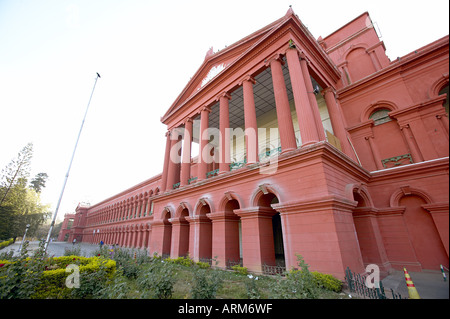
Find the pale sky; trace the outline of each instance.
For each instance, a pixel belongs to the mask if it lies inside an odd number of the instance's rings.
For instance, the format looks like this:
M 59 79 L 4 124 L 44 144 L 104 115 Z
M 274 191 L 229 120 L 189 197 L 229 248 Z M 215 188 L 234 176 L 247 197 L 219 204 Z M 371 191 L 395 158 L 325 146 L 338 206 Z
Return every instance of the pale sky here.
M 409 1 L 324 0 L 318 1 L 272 0 L 183 1 L 127 0 L 0 0 L 0 172 L 29 141 L 34 143 L 31 177 L 40 172 L 45 172 L 50 176 L 41 198 L 55 209 L 76 139 L 97 72 L 103 77 L 98 80 L 58 215 L 60 221 L 66 213 L 73 212 L 79 201 L 97 203 L 155 175 L 162 171 L 165 143 L 165 128 L 160 119 L 202 63 L 209 48 L 222 49 L 283 16 L 290 5 L 315 38 L 325 37 L 367 10 L 386 46 L 386 53 L 392 61 L 448 34 L 449 20 L 449 0 Z

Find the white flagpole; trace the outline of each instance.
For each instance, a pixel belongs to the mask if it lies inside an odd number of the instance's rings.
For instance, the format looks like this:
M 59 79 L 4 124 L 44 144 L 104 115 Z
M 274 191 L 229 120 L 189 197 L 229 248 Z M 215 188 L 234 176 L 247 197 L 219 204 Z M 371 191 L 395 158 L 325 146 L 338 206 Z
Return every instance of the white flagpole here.
M 51 235 L 55 222 L 63 195 L 65 188 L 69 175 L 72 164 L 77 147 L 81 134 L 88 111 L 93 94 L 96 86 L 97 81 L 100 77 L 99 73 L 96 73 L 97 76 L 96 76 L 93 88 L 88 102 L 84 116 L 82 122 L 78 135 L 72 155 L 68 169 L 64 181 L 60 196 L 55 210 L 47 237 L 44 248 L 44 251 L 46 251 L 48 246 Z

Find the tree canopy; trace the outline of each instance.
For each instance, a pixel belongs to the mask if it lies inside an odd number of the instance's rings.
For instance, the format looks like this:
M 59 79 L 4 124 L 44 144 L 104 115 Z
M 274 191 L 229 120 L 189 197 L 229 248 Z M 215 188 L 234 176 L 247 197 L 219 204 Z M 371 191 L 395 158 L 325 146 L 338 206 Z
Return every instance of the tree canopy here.
M 28 233 L 32 236 L 50 215 L 49 209 L 49 205 L 42 205 L 40 198 L 40 193 L 45 185 L 47 177 L 47 173 L 38 173 L 28 186 L 28 180 L 30 173 L 30 169 L 33 152 L 33 143 L 28 143 L 17 155 L 2 171 L 0 175 L 0 240 L 10 238 L 14 238 L 23 234 L 28 223 L 30 226 Z

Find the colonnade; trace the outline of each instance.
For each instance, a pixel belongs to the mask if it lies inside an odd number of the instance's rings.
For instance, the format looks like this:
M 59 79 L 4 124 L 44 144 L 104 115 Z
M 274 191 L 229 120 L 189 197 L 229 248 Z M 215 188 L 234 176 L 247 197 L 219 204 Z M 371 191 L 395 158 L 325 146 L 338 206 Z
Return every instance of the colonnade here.
M 118 244 L 116 245 L 123 247 L 146 248 L 148 245 L 148 241 L 150 237 L 150 225 L 147 223 L 139 223 L 141 224 L 136 224 L 119 226 L 115 226 L 103 228 L 97 228 L 86 230 L 83 236 L 85 238 L 84 241 L 96 244 L 102 241 L 108 245 Z
M 283 55 L 279 53 L 265 60 L 265 67 L 270 67 L 271 71 L 281 147 L 281 154 L 297 149 L 297 145 L 285 81 L 282 68 L 285 56 L 287 62 L 302 143 L 301 147 L 310 145 L 326 139 L 312 85 L 307 58 L 295 48 L 288 48 Z M 166 134 L 166 146 L 161 189 L 165 191 L 171 191 L 176 185 L 183 186 L 188 185 L 191 174 L 191 156 L 193 129 L 193 116 L 185 119 L 182 126 L 170 129 Z M 258 153 L 258 131 L 253 88 L 256 82 L 252 74 L 245 74 L 239 82 L 243 89 L 245 137 L 245 146 L 247 165 L 259 162 Z M 219 175 L 230 171 L 230 154 L 229 150 L 230 140 L 229 101 L 231 97 L 230 92 L 224 91 L 216 97 L 215 102 L 219 102 L 220 157 Z M 331 86 L 322 91 L 328 108 L 334 132 L 340 141 L 344 152 L 350 157 L 354 157 L 347 139 L 344 122 Z M 200 115 L 199 154 L 197 165 L 197 182 L 207 178 L 208 161 L 202 156 L 202 152 L 209 142 L 202 133 L 208 130 L 209 117 L 211 110 L 211 106 L 205 105 L 199 109 Z M 181 158 L 179 149 L 174 146 L 181 141 L 181 135 L 177 130 L 181 130 L 184 125 L 184 140 L 182 144 L 183 154 Z

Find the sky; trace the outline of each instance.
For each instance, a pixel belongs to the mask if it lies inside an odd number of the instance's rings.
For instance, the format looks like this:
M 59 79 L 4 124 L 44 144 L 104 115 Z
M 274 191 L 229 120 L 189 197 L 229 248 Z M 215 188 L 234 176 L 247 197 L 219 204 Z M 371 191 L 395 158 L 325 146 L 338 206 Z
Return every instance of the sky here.
M 28 142 L 34 142 L 34 154 L 31 164 L 31 177 L 43 171 L 50 176 L 40 199 L 55 210 L 86 107 L 98 72 L 101 76 L 96 86 L 62 200 L 57 219 L 62 220 L 65 213 L 73 213 L 79 201 L 95 204 L 162 172 L 165 145 L 165 128 L 160 119 L 204 61 L 205 53 L 212 47 L 216 52 L 285 15 L 290 5 L 315 38 L 327 36 L 364 12 L 368 11 L 390 59 L 394 60 L 448 34 L 449 20 L 449 0 L 412 1 L 323 0 L 319 2 L 299 0 L 242 0 L 212 1 L 164 0 L 0 0 L 0 172 Z

